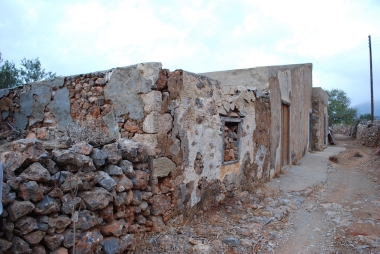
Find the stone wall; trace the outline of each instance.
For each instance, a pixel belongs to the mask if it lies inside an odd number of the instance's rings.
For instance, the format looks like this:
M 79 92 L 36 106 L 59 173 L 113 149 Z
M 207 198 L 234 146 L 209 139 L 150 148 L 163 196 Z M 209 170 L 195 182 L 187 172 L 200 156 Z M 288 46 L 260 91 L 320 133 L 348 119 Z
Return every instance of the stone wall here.
M 1 216 L 3 224 L 1 230 L 3 234 L 0 238 L 0 252 L 19 253 L 50 253 L 60 248 L 72 250 L 74 243 L 74 232 L 77 253 L 110 253 L 110 250 L 117 250 L 111 253 L 124 253 L 134 249 L 136 240 L 141 232 L 151 231 L 155 232 L 163 229 L 162 215 L 171 207 L 171 183 L 162 182 L 160 186 L 160 192 L 148 185 L 150 178 L 149 169 L 141 166 L 149 160 L 145 150 L 138 142 L 125 139 L 96 148 L 83 141 L 65 149 L 45 150 L 42 142 L 36 139 L 22 139 L 12 143 L 11 151 L 2 153 L 1 158 L 4 168 L 3 195 L 2 200 L 4 210 Z
M 333 134 L 343 134 L 349 136 L 351 136 L 353 132 L 354 128 L 354 125 L 340 124 L 335 124 L 337 125 L 333 125 L 332 128 Z
M 358 124 L 356 137 L 359 143 L 366 146 L 371 147 L 380 147 L 380 123 L 376 122 L 372 123 L 368 122 L 369 123 L 362 123 Z
M 311 103 L 311 69 L 309 65 L 300 65 L 277 67 L 265 67 L 234 72 L 235 79 L 222 72 L 217 75 L 218 81 L 211 75 L 196 74 L 180 70 L 170 71 L 162 68 L 161 63 L 145 63 L 106 71 L 60 78 L 54 80 L 29 84 L 22 87 L 0 91 L 2 116 L 0 141 L 4 142 L 22 138 L 32 138 L 14 143 L 13 150 L 2 154 L 2 161 L 6 162 L 7 174 L 4 182 L 12 200 L 6 202 L 8 213 L 3 216 L 11 223 L 8 230 L 16 232 L 13 239 L 3 239 L 7 247 L 12 240 L 32 246 L 42 245 L 51 250 L 47 243 L 54 242 L 48 237 L 57 236 L 54 247 L 72 248 L 65 242 L 73 225 L 71 221 L 72 213 L 62 211 L 66 202 L 72 202 L 76 210 L 80 204 L 83 219 L 88 219 L 89 228 L 82 228 L 78 235 L 78 241 L 94 241 L 93 250 L 120 245 L 125 236 L 131 244 L 120 248 L 133 248 L 133 241 L 141 232 L 160 231 L 169 220 L 185 222 L 201 209 L 205 210 L 223 200 L 232 189 L 239 188 L 253 192 L 258 185 L 279 173 L 281 168 L 280 157 L 281 124 L 279 112 L 282 102 L 288 102 L 291 108 L 290 159 L 292 164 L 306 153 L 308 135 L 308 114 Z M 29 217 L 42 216 L 49 228 L 36 228 L 24 234 L 10 228 L 23 216 Z M 33 188 L 37 185 L 38 198 L 33 200 L 21 193 L 19 187 L 30 181 L 34 181 Z M 46 176 L 46 180 L 30 180 L 22 177 L 34 167 L 39 168 Z M 15 218 L 10 210 L 14 203 L 24 202 L 27 213 Z M 49 200 L 54 212 L 40 215 L 36 208 L 45 199 Z M 224 119 L 235 121 L 237 130 L 233 133 L 226 132 Z M 22 157 L 20 149 L 40 152 L 32 159 Z M 49 220 L 58 219 L 65 221 L 65 227 L 57 229 Z M 26 235 L 32 233 L 39 236 L 39 243 L 29 242 Z M 234 161 L 225 160 L 225 155 L 234 152 Z M 41 143 L 33 138 L 44 141 L 45 149 L 41 148 Z M 110 231 L 118 229 L 118 235 L 108 232 L 106 228 Z M 97 160 L 104 160 L 103 165 Z M 94 197 L 103 198 L 97 201 Z

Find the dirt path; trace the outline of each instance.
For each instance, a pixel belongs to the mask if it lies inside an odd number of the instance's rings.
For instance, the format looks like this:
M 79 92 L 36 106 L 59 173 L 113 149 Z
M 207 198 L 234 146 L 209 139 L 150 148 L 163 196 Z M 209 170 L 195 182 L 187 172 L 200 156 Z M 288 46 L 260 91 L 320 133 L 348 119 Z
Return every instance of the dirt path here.
M 322 173 L 324 177 L 322 181 L 317 181 L 320 185 L 289 191 L 285 191 L 280 188 L 269 188 L 264 186 L 258 189 L 254 195 L 246 192 L 232 192 L 223 204 L 199 212 L 191 223 L 187 225 L 182 225 L 180 219 L 169 222 L 165 232 L 157 234 L 149 234 L 139 240 L 139 245 L 135 253 L 221 253 L 229 254 L 240 253 L 279 253 L 283 254 L 304 253 L 380 253 L 380 186 L 378 180 L 380 176 L 380 156 L 375 156 L 375 149 L 367 148 L 357 144 L 356 141 L 341 135 L 336 135 L 338 146 L 346 147 L 345 151 L 336 156 L 336 163 L 330 162 L 326 173 L 326 167 Z M 319 165 L 320 153 L 316 155 L 317 161 L 315 171 Z M 282 184 L 283 177 L 272 181 Z
M 322 186 L 305 202 L 301 208 L 289 215 L 289 222 L 295 226 L 290 229 L 292 235 L 279 249 L 278 253 L 380 253 L 380 217 L 380 186 L 378 182 L 380 175 L 380 163 L 379 156 L 374 155 L 374 149 L 366 148 L 357 144 L 356 141 L 344 136 L 337 135 L 338 146 L 345 146 L 347 150 L 337 156 L 337 163 L 331 163 L 328 181 Z

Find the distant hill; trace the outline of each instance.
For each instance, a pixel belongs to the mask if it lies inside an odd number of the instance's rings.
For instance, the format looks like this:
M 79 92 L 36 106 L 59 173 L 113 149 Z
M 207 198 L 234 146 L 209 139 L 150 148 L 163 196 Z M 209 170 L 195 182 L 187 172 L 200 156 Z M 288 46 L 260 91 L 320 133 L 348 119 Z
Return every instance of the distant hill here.
M 362 103 L 353 106 L 353 108 L 357 108 L 358 112 L 358 115 L 367 114 L 367 113 L 371 113 L 371 105 L 370 101 Z M 376 116 L 380 116 L 380 100 L 374 100 L 374 115 Z

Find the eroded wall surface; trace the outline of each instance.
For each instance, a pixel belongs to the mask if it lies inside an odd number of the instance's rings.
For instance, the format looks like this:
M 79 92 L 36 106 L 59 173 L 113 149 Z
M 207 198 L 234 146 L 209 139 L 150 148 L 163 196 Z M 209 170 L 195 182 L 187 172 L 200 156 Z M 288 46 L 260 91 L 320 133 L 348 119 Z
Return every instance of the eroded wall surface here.
M 272 116 L 271 129 L 271 154 L 272 152 L 271 176 L 280 173 L 283 166 L 281 159 L 282 122 L 281 107 L 283 103 L 289 106 L 290 113 L 289 134 L 289 161 L 290 165 L 295 164 L 298 160 L 304 156 L 307 151 L 309 139 L 309 111 L 311 107 L 312 75 L 312 64 L 301 64 L 298 65 L 270 66 L 268 73 L 269 85 L 271 93 L 271 106 Z
M 152 222 L 166 222 L 177 215 L 187 220 L 200 208 L 204 209 L 224 199 L 227 192 L 235 187 L 253 191 L 259 184 L 268 180 L 280 171 L 281 127 L 281 103 L 289 103 L 291 112 L 290 158 L 293 163 L 304 155 L 308 140 L 308 118 L 311 96 L 311 65 L 301 65 L 258 68 L 214 73 L 196 74 L 180 70 L 170 71 L 162 68 L 161 63 L 145 63 L 106 71 L 60 78 L 50 81 L 40 82 L 9 90 L 1 90 L 2 134 L 3 139 L 37 138 L 41 140 L 55 139 L 70 145 L 84 140 L 95 148 L 105 147 L 109 154 L 120 159 L 108 159 L 110 163 L 122 168 L 121 161 L 128 160 L 133 170 L 149 174 L 149 188 L 143 188 L 152 197 L 146 198 L 152 210 L 141 217 L 140 204 L 126 206 L 133 233 L 136 228 L 148 231 L 158 227 L 152 226 Z M 240 121 L 237 131 L 233 133 L 221 120 L 226 118 Z M 227 161 L 231 154 L 237 154 L 236 161 Z M 104 171 L 103 175 L 109 173 L 101 166 L 95 171 Z M 67 166 L 57 165 L 64 171 L 68 170 Z M 118 157 L 125 149 L 127 156 Z M 230 133 L 240 137 L 229 137 Z M 127 149 L 125 142 L 132 147 Z M 137 178 L 130 179 L 138 183 Z
M 312 131 L 311 150 L 322 151 L 327 144 L 328 117 L 328 96 L 326 92 L 320 87 L 312 88 Z
M 266 169 L 269 158 L 269 144 L 268 140 L 269 126 L 265 121 L 259 119 L 267 115 L 266 120 L 270 119 L 269 102 L 268 94 L 262 94 L 260 99 L 256 97 L 257 90 L 251 90 L 243 86 L 232 86 L 224 90 L 218 81 L 205 76 L 187 72 L 183 72 L 183 81 L 180 85 L 171 83 L 169 78 L 169 91 L 175 91 L 175 94 L 171 92 L 169 105 L 174 121 L 171 136 L 172 141 L 179 137 L 183 156 L 181 170 L 182 174 L 175 179 L 181 196 L 177 203 L 177 209 L 185 215 L 189 214 L 196 209 L 215 203 L 215 198 L 220 199 L 228 189 L 242 185 L 249 186 L 256 184 L 267 175 Z M 242 119 L 238 161 L 230 164 L 223 164 L 224 151 L 222 133 L 223 129 L 221 116 Z M 254 136 L 260 136 L 261 139 L 255 140 Z

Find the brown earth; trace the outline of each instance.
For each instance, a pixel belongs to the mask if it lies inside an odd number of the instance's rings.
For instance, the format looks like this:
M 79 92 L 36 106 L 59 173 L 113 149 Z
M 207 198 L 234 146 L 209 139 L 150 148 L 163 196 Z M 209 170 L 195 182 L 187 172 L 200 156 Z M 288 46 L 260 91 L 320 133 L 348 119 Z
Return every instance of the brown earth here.
M 328 168 L 329 178 L 325 184 L 298 192 L 285 193 L 263 186 L 257 190 L 255 194 L 249 194 L 245 192 L 232 191 L 222 204 L 198 213 L 192 222 L 186 225 L 181 225 L 180 218 L 169 223 L 167 230 L 158 234 L 148 234 L 141 240 L 135 253 L 266 253 L 380 253 L 380 186 L 378 180 L 380 176 L 380 156 L 375 155 L 376 149 L 362 146 L 349 137 L 337 134 L 336 138 L 338 146 L 346 147 L 345 151 L 336 156 L 337 163 L 330 162 Z

